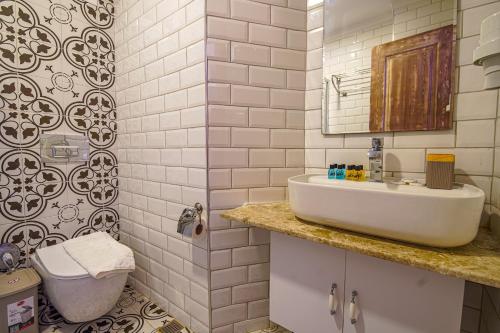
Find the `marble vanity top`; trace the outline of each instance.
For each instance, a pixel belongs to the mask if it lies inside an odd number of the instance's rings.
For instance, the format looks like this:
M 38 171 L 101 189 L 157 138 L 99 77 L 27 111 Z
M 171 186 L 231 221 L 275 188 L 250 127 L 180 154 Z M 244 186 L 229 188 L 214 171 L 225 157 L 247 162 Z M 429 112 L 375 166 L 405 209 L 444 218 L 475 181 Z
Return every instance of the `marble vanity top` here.
M 481 228 L 476 238 L 467 245 L 455 248 L 437 248 L 415 245 L 348 231 L 316 224 L 298 219 L 291 210 L 287 202 L 248 204 L 238 208 L 225 211 L 221 217 L 265 229 L 355 252 L 436 272 L 441 274 L 500 288 L 500 240 L 496 239 L 488 229 Z

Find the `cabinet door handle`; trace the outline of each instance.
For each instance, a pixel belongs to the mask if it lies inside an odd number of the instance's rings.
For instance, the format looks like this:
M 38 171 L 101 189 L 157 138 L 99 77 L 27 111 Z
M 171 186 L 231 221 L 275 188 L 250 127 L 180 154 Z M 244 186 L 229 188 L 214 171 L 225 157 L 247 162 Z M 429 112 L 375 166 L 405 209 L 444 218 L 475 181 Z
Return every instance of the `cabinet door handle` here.
M 358 294 L 357 291 L 353 291 L 352 294 L 352 296 L 349 308 L 349 312 L 351 324 L 356 324 L 358 319 L 359 313 L 359 311 L 357 299 Z
M 329 297 L 329 305 L 330 313 L 331 315 L 335 315 L 337 311 L 338 304 L 337 287 L 337 286 L 334 282 L 331 287 L 331 289 Z

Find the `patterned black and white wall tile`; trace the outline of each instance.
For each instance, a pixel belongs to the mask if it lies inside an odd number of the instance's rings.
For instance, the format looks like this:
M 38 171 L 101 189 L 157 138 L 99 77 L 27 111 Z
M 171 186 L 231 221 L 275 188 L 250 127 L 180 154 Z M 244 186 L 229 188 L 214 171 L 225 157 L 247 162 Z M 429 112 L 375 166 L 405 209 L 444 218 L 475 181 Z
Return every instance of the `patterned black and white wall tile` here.
M 49 246 L 74 237 L 98 230 L 107 231 L 118 239 L 119 219 L 117 210 L 118 182 L 117 158 L 114 154 L 117 133 L 116 108 L 114 93 L 115 67 L 113 35 L 114 13 L 114 0 L 1 0 L 0 5 L 0 242 L 13 242 L 21 248 L 24 259 L 38 247 Z M 66 134 L 77 134 L 87 136 L 91 146 L 89 162 L 72 164 L 50 164 L 42 162 L 40 156 L 40 138 L 43 133 Z

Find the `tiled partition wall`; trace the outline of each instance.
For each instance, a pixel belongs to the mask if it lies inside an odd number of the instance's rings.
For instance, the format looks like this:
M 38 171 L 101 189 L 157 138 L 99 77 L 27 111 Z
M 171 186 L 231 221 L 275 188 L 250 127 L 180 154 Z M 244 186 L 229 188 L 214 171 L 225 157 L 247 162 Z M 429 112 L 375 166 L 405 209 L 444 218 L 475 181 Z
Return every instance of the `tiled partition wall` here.
M 484 289 L 481 322 L 481 333 L 492 333 L 500 330 L 500 289 L 487 287 Z M 500 105 L 499 107 L 496 122 L 495 149 L 494 172 L 492 194 L 491 220 L 490 222 L 492 230 L 500 237 Z
M 248 201 L 262 201 L 285 200 L 286 194 L 287 178 L 304 172 L 304 109 L 306 30 L 306 0 L 207 0 L 207 16 L 208 98 L 210 218 L 212 333 L 243 333 L 268 326 L 269 253 L 269 236 L 268 232 L 238 224 L 230 224 L 219 217 L 221 210 L 238 206 Z
M 485 287 L 483 293 L 482 311 L 481 320 L 480 333 L 492 333 L 498 331 L 500 328 L 500 289 L 496 289 L 491 287 Z M 500 117 L 497 117 L 496 149 L 495 154 L 495 171 L 493 180 L 492 203 L 491 227 L 497 235 L 500 235 L 500 174 L 498 169 L 500 165 L 499 157 L 500 159 L 500 141 L 499 143 L 500 135 Z
M 449 131 L 390 133 L 384 134 L 385 142 L 385 170 L 387 175 L 421 178 L 425 177 L 425 154 L 432 152 L 442 153 L 449 152 L 456 154 L 456 165 L 457 181 L 475 184 L 486 192 L 485 223 L 487 222 L 494 202 L 498 207 L 498 177 L 493 183 L 495 131 L 498 108 L 498 90 L 483 91 L 483 79 L 482 68 L 472 65 L 472 51 L 478 43 L 481 19 L 500 10 L 500 1 L 486 0 L 459 0 L 458 25 L 458 54 L 456 110 L 454 129 Z M 323 17 L 321 0 L 309 0 L 307 29 L 308 33 L 307 74 L 305 130 L 305 160 L 306 172 L 325 172 L 328 164 L 338 162 L 368 165 L 366 155 L 372 134 L 359 134 L 323 136 L 321 132 L 322 39 Z M 474 284 L 467 284 L 462 328 L 464 332 L 478 332 L 481 312 L 481 287 Z M 430 6 L 437 1 L 422 0 Z M 408 12 L 408 16 L 412 15 L 416 17 L 416 12 Z
M 115 82 L 113 33 L 114 15 L 113 1 L 55 0 L 51 1 L 43 0 L 0 1 L 0 152 L 0 231 L 1 243 L 12 242 L 21 248 L 23 261 L 38 248 L 52 245 L 97 230 L 106 231 L 118 238 L 117 183 L 117 160 L 115 154 L 116 128 L 116 113 L 113 87 Z M 43 163 L 40 154 L 40 136 L 44 134 L 68 134 L 88 136 L 91 148 L 90 161 L 85 163 L 55 164 Z
M 208 268 L 207 238 L 193 242 L 190 237 L 176 233 L 177 221 L 183 209 L 199 202 L 207 208 L 205 109 L 205 0 L 122 0 L 117 11 L 116 34 L 117 56 L 117 96 L 119 128 L 120 195 L 119 200 L 122 240 L 135 251 L 137 268 L 133 276 L 136 288 L 164 306 L 168 312 L 198 333 L 209 332 Z

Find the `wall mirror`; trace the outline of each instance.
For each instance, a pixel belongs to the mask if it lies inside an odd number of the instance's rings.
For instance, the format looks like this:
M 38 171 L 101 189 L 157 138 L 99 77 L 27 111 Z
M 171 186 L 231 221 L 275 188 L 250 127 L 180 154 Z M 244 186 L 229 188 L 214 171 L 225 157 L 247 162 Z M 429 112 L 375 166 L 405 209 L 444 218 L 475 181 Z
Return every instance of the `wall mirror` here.
M 445 130 L 452 128 L 452 117 L 454 106 L 454 82 L 457 0 L 324 0 L 324 9 L 322 124 L 322 132 L 326 134 L 403 131 Z

